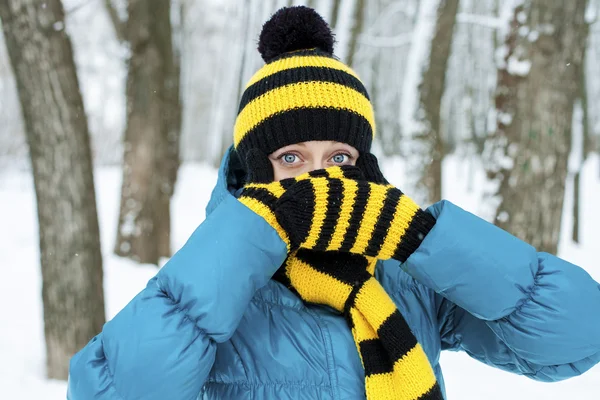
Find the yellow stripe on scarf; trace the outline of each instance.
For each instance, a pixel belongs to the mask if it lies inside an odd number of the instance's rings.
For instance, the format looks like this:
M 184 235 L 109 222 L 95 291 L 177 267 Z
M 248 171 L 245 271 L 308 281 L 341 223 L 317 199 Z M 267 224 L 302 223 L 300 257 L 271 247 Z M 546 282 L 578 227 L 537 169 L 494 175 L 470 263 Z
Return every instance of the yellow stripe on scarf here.
M 364 341 L 378 338 L 377 334 L 373 328 L 368 322 L 365 318 L 362 313 L 355 308 L 351 308 L 350 311 L 351 317 L 354 324 L 353 331 L 353 336 L 358 349 L 358 343 Z
M 328 187 L 329 181 L 325 178 L 312 178 L 311 182 L 314 188 L 315 196 L 315 200 L 313 218 L 309 233 L 305 241 L 299 246 L 301 247 L 310 249 L 314 247 L 319 239 L 322 227 L 326 216 L 328 204 Z
M 327 249 L 329 251 L 334 251 L 339 250 L 343 242 L 347 230 L 350 224 L 350 217 L 355 203 L 355 199 L 358 189 L 358 185 L 356 181 L 352 180 L 342 180 L 343 188 L 343 200 L 341 204 L 337 227 L 334 231 Z
M 387 194 L 388 189 L 386 187 L 369 182 L 370 188 L 370 192 L 362 221 L 353 247 L 350 252 L 357 254 L 363 254 L 366 250 L 373 233 L 376 224 L 383 207 Z
M 375 331 L 377 331 L 381 325 L 397 308 L 394 303 L 387 294 L 381 285 L 376 279 L 372 278 L 365 282 L 360 290 L 359 290 L 355 300 L 354 305 L 364 316 Z
M 397 395 L 397 400 L 413 400 L 418 398 L 429 391 L 434 386 L 437 381 L 434 372 L 426 355 L 419 342 L 417 345 L 406 355 L 394 364 L 393 376 L 398 388 Z M 407 385 L 406 382 L 418 382 L 414 385 Z
M 365 386 L 367 394 L 367 398 L 370 400 L 395 400 L 398 387 L 395 383 L 393 373 L 387 372 L 389 373 L 377 374 L 368 376 L 365 380 Z
M 322 304 L 327 304 L 340 312 L 344 311 L 344 306 L 352 290 L 351 286 L 336 279 L 331 276 L 316 270 L 309 265 L 295 257 L 291 256 L 287 262 L 286 269 L 286 273 L 292 285 L 300 295 L 303 300 L 313 303 Z M 321 290 L 324 286 L 327 290 Z
M 391 223 L 385 239 L 377 258 L 383 260 L 389 259 L 393 256 L 398 245 L 401 241 L 415 215 L 419 209 L 419 206 L 411 199 L 408 196 L 402 195 L 399 200 Z

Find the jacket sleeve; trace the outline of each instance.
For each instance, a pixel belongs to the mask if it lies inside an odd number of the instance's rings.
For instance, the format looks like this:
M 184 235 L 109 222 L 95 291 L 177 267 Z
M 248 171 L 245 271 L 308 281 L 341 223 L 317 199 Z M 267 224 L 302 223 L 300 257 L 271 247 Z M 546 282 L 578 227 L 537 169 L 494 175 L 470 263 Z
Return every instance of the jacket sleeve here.
M 600 285 L 583 269 L 550 254 L 537 252 L 533 247 L 495 226 L 463 210 L 444 200 L 428 209 L 437 219 L 436 225 L 426 237 L 421 245 L 402 267 L 413 277 L 439 294 L 438 317 L 441 329 L 442 348 L 463 351 L 486 364 L 543 381 L 557 381 L 581 374 L 600 362 Z
M 71 359 L 67 398 L 71 400 L 117 400 L 151 399 L 195 400 L 205 382 L 214 362 L 217 343 L 226 341 L 233 335 L 255 291 L 265 285 L 286 257 L 286 247 L 277 234 L 265 221 L 231 196 L 226 196 L 223 201 L 196 230 L 187 242 L 132 301 L 111 320 L 104 325 L 103 330 Z

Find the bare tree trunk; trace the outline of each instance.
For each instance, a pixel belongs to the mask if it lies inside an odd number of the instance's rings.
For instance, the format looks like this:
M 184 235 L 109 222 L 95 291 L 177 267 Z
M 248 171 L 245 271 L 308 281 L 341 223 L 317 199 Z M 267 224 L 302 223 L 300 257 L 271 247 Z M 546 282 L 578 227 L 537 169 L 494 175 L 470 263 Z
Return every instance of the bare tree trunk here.
M 416 117 L 419 129 L 414 135 L 412 139 L 418 142 L 417 146 L 419 161 L 415 163 L 416 169 L 412 175 L 418 192 L 423 194 L 421 201 L 429 205 L 442 199 L 442 163 L 445 152 L 441 130 L 441 103 L 446 83 L 446 72 L 451 50 L 453 35 L 460 0 L 442 0 L 438 8 L 435 31 L 431 44 L 429 58 L 424 71 L 420 88 L 420 102 Z
M 583 141 L 583 163 L 594 150 L 593 141 L 593 130 L 590 125 L 588 86 L 588 78 L 586 72 L 586 68 L 582 66 L 580 88 L 581 103 L 583 114 L 583 134 L 584 132 Z M 584 60 L 587 60 L 587 49 L 586 47 L 585 52 Z
M 332 29 L 335 29 L 336 27 L 339 14 L 340 6 L 342 0 L 333 0 L 331 16 L 331 19 L 329 24 Z
M 586 79 L 585 66 L 585 53 L 588 49 L 584 49 L 584 60 L 581 65 L 579 92 L 582 117 L 580 129 L 582 135 L 581 142 L 580 155 L 575 173 L 573 180 L 573 215 L 572 238 L 573 242 L 580 243 L 580 213 L 581 173 L 584 164 L 590 152 L 590 133 L 588 109 L 588 100 Z M 576 145 L 576 141 L 571 142 Z
M 161 3 L 163 9 L 157 8 L 157 13 L 164 13 L 162 20 L 160 36 L 163 40 L 160 47 L 165 66 L 165 79 L 164 106 L 165 110 L 163 124 L 163 133 L 166 137 L 167 144 L 164 165 L 161 169 L 162 186 L 161 191 L 163 204 L 161 208 L 165 214 L 158 217 L 159 227 L 158 231 L 159 239 L 159 257 L 171 257 L 171 225 L 170 202 L 175 190 L 180 162 L 180 142 L 182 126 L 182 105 L 180 89 L 181 75 L 181 58 L 180 49 L 173 46 L 173 32 L 175 28 L 170 25 L 170 5 L 168 1 Z
M 45 0 L 43 8 L 36 0 L 2 0 L 0 4 L 0 16 L 9 55 L 16 79 L 30 153 L 37 203 L 42 279 L 42 290 L 48 378 L 67 379 L 70 357 L 100 331 L 105 320 L 102 262 L 89 136 L 86 116 L 77 78 L 70 39 L 64 28 L 64 10 L 60 0 Z
M 580 180 L 581 170 L 576 172 L 574 177 L 573 188 L 574 192 L 573 199 L 573 223 L 572 240 L 576 243 L 580 243 L 579 229 L 580 223 L 580 193 L 581 189 Z
M 350 34 L 349 46 L 347 59 L 346 64 L 353 68 L 355 54 L 357 50 L 358 46 L 358 41 L 359 37 L 363 30 L 365 15 L 365 0 L 356 0 L 353 19 L 352 23 L 353 23 Z
M 421 121 L 422 106 L 420 98 L 420 88 L 424 78 L 423 72 L 426 70 L 436 29 L 436 16 L 442 0 L 424 0 L 419 2 L 414 24 L 411 34 L 411 44 L 406 59 L 406 69 L 404 73 L 401 93 L 400 108 L 398 119 L 401 125 L 402 142 L 401 140 L 402 154 L 405 161 L 407 171 L 405 184 L 405 189 L 417 203 L 427 207 L 429 201 L 426 187 L 421 180 L 424 159 L 427 155 L 427 150 L 420 139 Z
M 110 0 L 105 0 L 117 34 L 129 44 L 131 54 L 129 62 L 126 93 L 127 103 L 127 119 L 124 142 L 123 178 L 120 211 L 115 253 L 142 263 L 158 264 L 160 257 L 171 256 L 170 241 L 170 199 L 173 193 L 179 165 L 179 144 L 181 127 L 180 76 L 179 57 L 174 53 L 169 0 L 157 0 L 150 2 L 142 0 L 128 0 L 128 19 L 124 24 L 117 19 Z
M 574 103 L 578 96 L 588 28 L 584 18 L 587 0 L 529 0 L 515 10 L 510 33 L 505 42 L 506 50 L 505 63 L 498 69 L 498 85 L 496 99 L 498 118 L 497 131 L 492 144 L 494 163 L 488 166 L 488 176 L 500 183 L 497 193 L 499 205 L 496 212 L 496 224 L 531 244 L 541 251 L 556 253 L 559 239 L 567 170 L 567 162 L 571 149 L 571 131 Z

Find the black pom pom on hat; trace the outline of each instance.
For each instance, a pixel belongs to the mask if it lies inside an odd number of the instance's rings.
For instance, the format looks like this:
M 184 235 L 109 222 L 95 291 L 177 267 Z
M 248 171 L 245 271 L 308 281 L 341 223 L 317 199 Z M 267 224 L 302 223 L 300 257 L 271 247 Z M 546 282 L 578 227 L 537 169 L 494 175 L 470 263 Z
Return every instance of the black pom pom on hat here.
M 316 48 L 333 56 L 334 44 L 334 36 L 330 28 L 326 22 L 314 9 L 304 6 L 282 7 L 264 24 L 259 39 L 258 50 L 266 63 L 272 61 L 283 54 L 294 51 Z

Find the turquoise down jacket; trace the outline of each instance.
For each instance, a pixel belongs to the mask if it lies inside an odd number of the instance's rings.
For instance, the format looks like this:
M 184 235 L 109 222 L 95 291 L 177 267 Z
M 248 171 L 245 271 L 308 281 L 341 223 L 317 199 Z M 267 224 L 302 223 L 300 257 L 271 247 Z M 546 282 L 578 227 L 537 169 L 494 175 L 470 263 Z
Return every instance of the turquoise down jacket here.
M 235 199 L 237 169 L 228 154 L 222 162 L 217 183 L 207 208 L 207 216 L 185 244 L 141 291 L 71 360 L 67 398 L 73 400 L 318 399 L 329 400 L 364 398 L 364 372 L 350 331 L 343 316 L 325 306 L 306 305 L 288 289 L 270 278 L 286 259 L 286 247 L 273 229 L 261 218 Z M 439 362 L 441 350 L 463 351 L 483 363 L 541 381 L 558 381 L 583 373 L 600 361 L 600 286 L 581 268 L 537 249 L 445 200 L 428 209 L 438 221 L 416 252 L 402 265 L 393 260 L 379 263 L 375 275 L 401 311 L 428 356 L 442 387 L 444 382 Z

